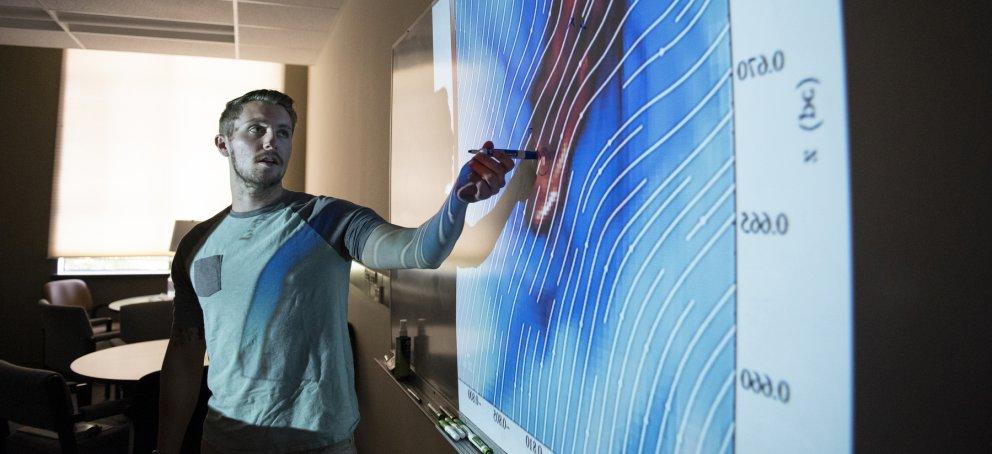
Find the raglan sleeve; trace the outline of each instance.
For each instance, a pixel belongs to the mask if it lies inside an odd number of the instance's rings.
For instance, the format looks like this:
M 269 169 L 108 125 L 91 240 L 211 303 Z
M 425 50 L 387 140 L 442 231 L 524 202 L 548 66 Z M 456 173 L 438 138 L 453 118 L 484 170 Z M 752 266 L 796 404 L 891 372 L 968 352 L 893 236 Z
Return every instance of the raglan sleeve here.
M 175 290 L 175 295 L 173 303 L 173 328 L 192 328 L 203 329 L 203 315 L 201 307 L 190 277 L 190 267 L 193 251 L 194 236 L 191 232 L 182 240 L 173 259 L 171 274 Z
M 467 204 L 456 197 L 453 191 L 437 213 L 417 228 L 408 228 L 395 225 L 385 221 L 372 210 L 364 207 L 358 207 L 350 219 L 345 236 L 345 244 L 351 256 L 368 267 L 382 269 L 438 268 L 451 252 L 463 228 L 465 213 Z

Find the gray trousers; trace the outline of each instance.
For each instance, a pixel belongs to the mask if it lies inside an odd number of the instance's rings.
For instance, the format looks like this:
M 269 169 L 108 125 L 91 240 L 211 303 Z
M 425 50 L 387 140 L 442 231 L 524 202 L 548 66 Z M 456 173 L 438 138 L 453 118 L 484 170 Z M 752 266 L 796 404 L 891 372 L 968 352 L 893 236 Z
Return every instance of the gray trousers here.
M 329 446 L 299 451 L 293 451 L 292 454 L 357 454 L 357 450 L 354 441 L 354 435 L 342 441 Z M 211 445 L 204 440 L 201 440 L 201 454 L 229 454 L 226 452 L 216 448 Z

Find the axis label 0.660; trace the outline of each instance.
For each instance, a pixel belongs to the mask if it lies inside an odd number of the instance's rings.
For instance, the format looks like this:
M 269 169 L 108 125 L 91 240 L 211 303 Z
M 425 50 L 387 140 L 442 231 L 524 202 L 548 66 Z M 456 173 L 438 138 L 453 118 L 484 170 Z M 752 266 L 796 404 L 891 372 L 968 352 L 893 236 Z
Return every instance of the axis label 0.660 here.
M 770 375 L 759 372 L 746 369 L 741 369 L 739 376 L 739 383 L 743 389 L 754 393 L 783 403 L 788 403 L 791 397 L 791 389 L 788 383 L 784 380 L 775 381 Z

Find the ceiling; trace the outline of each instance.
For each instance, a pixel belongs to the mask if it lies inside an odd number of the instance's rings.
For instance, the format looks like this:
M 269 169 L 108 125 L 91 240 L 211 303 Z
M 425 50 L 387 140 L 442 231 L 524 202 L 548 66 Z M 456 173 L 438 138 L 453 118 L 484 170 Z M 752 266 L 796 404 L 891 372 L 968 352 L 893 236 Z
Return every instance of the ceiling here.
M 0 44 L 38 47 L 77 48 L 245 59 L 304 65 L 313 64 L 325 43 L 343 0 L 39 0 L 0 0 Z

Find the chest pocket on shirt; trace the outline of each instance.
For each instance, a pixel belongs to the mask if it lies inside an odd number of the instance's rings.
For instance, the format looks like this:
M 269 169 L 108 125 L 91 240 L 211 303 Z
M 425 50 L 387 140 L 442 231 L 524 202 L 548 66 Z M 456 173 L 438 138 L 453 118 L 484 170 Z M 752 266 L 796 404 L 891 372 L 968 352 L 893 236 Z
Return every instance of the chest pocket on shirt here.
M 193 267 L 194 269 L 193 283 L 197 296 L 202 297 L 209 297 L 222 289 L 221 284 L 221 272 L 223 255 L 214 255 L 196 260 Z

